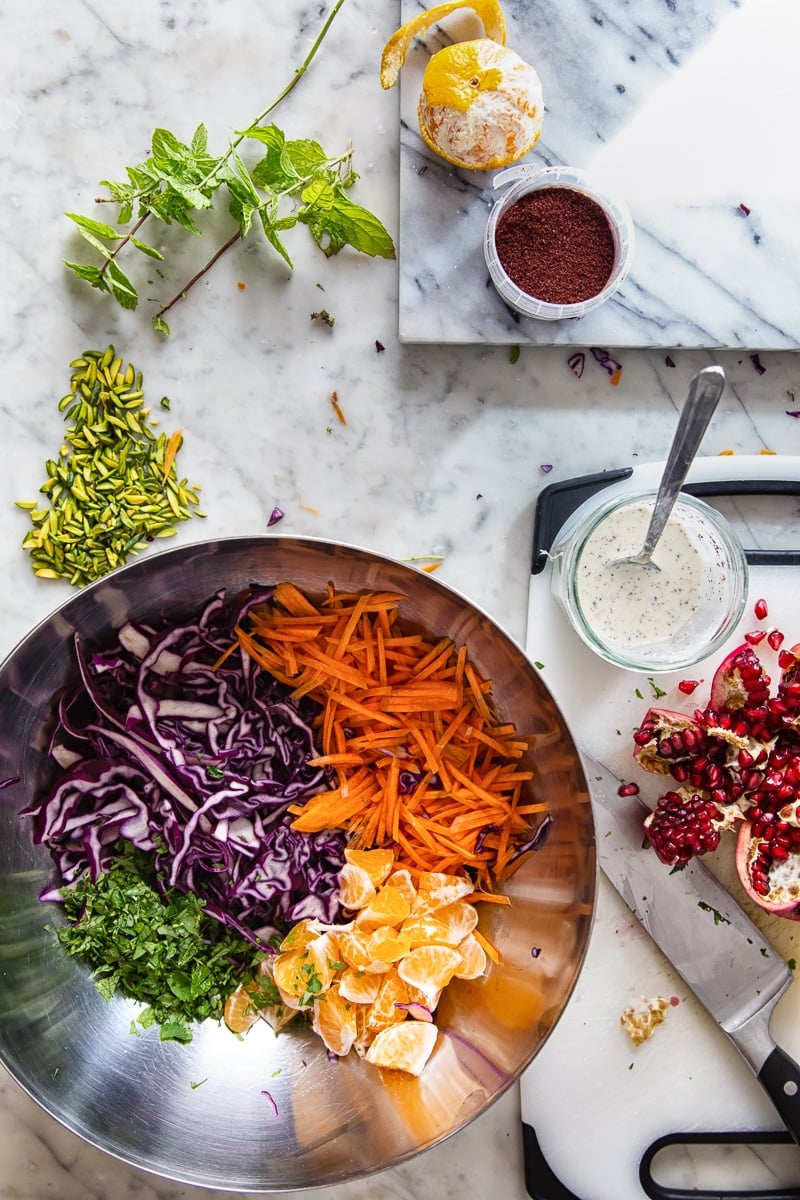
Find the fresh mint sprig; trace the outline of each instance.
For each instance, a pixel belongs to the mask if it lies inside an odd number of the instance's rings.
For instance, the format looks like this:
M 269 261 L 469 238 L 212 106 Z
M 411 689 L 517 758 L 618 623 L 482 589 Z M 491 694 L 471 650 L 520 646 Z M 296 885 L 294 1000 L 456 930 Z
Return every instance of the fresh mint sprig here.
M 170 333 L 165 316 L 233 245 L 259 226 L 270 244 L 291 269 L 293 264 L 282 235 L 298 224 L 304 224 L 325 256 L 335 255 L 346 245 L 372 257 L 395 258 L 393 239 L 376 216 L 351 200 L 347 193 L 359 177 L 352 167 L 352 148 L 335 156 L 328 155 L 316 140 L 288 139 L 275 123 L 264 124 L 268 115 L 290 93 L 308 69 L 343 1 L 336 1 L 308 55 L 275 100 L 231 140 L 219 157 L 209 153 L 206 126 L 198 124 L 188 144 L 164 127 L 154 130 L 149 157 L 137 165 L 127 167 L 125 181 L 101 180 L 109 194 L 97 202 L 118 205 L 116 225 L 71 212 L 65 214 L 100 257 L 98 262 L 65 261 L 68 268 L 89 285 L 112 296 L 124 309 L 137 309 L 140 295 L 129 268 L 120 266 L 120 258 L 133 252 L 163 262 L 163 253 L 138 235 L 145 223 L 154 219 L 199 236 L 197 214 L 211 209 L 219 189 L 225 189 L 234 229 L 225 242 L 171 298 L 161 304 L 152 320 L 156 331 Z M 238 151 L 243 142 L 263 147 L 263 156 L 250 166 Z

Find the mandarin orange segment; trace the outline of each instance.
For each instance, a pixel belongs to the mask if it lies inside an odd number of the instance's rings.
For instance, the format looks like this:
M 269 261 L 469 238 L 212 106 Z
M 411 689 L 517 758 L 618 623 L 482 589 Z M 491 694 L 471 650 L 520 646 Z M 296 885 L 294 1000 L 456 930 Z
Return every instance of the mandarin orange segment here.
M 500 44 L 506 44 L 506 27 L 503 12 L 497 0 L 450 0 L 420 13 L 397 30 L 385 45 L 382 54 L 380 72 L 381 85 L 386 90 L 395 84 L 414 38 L 459 9 L 470 8 L 478 15 L 483 24 L 486 37 Z
M 478 978 L 485 973 L 487 965 L 487 954 L 473 933 L 469 933 L 459 945 L 458 949 L 462 959 L 460 967 L 454 973 L 456 978 L 468 980 Z
M 475 906 L 463 900 L 458 900 L 435 910 L 434 918 L 448 929 L 448 943 L 458 945 L 469 934 L 474 930 L 478 923 L 478 913 Z
M 339 874 L 339 903 L 343 908 L 351 910 L 360 910 L 374 898 L 376 890 L 367 870 L 362 866 L 346 861 Z
M 378 848 L 367 850 L 361 850 L 347 847 L 344 852 L 346 862 L 359 867 L 366 871 L 371 881 L 376 888 L 386 881 L 394 864 L 394 852 L 388 848 Z
M 416 907 L 418 912 L 429 912 L 441 908 L 467 896 L 473 891 L 473 883 L 465 876 L 456 876 L 439 872 L 421 872 L 417 884 L 417 903 Z
M 387 880 L 387 883 L 403 894 L 409 902 L 409 909 L 413 912 L 416 903 L 417 895 L 417 890 L 410 871 L 406 868 L 399 868 L 391 873 Z
M 256 1005 L 252 994 L 253 990 L 253 980 L 237 987 L 226 999 L 223 1014 L 224 1022 L 231 1031 L 238 1034 L 246 1032 L 259 1018 L 259 1009 Z
M 371 932 L 368 939 L 368 947 L 373 960 L 384 963 L 393 963 L 407 955 L 412 948 L 411 940 L 401 931 L 397 931 L 390 926 L 381 926 Z
M 338 990 L 341 997 L 355 1005 L 360 1006 L 371 1005 L 377 997 L 381 981 L 381 975 L 367 972 L 349 967 L 338 977 Z
M 393 968 L 382 979 L 378 995 L 368 1010 L 366 1025 L 368 1036 L 392 1024 L 405 1020 L 408 1010 L 397 1006 L 409 1003 L 409 992 L 405 981 L 401 979 L 397 969 Z
M 326 931 L 302 949 L 283 952 L 277 955 L 272 966 L 273 979 L 285 1004 L 290 1007 L 297 1008 L 310 1004 L 314 997 L 329 988 L 333 977 L 332 964 L 338 961 L 339 950 L 336 938 L 332 933 Z
M 368 933 L 360 930 L 347 930 L 338 934 L 338 942 L 340 958 L 347 966 L 357 969 L 362 969 L 369 965 L 371 958 L 368 949 Z
M 322 933 L 324 929 L 316 919 L 304 918 L 295 924 L 281 942 L 279 947 L 281 951 L 302 949 Z
M 415 987 L 426 996 L 430 996 L 447 986 L 462 962 L 461 953 L 453 947 L 440 945 L 425 945 L 413 949 L 398 965 L 398 974 L 403 981 Z
M 410 905 L 406 896 L 399 890 L 390 885 L 386 884 L 377 891 L 373 899 L 358 911 L 355 921 L 356 927 L 371 926 L 393 926 L 398 925 L 410 914 Z
M 314 1000 L 312 1024 L 312 1028 L 322 1039 L 329 1051 L 339 1057 L 348 1054 L 354 1043 L 358 1032 L 356 1017 L 356 1006 L 342 996 L 335 984 L 321 996 Z
M 410 948 L 428 944 L 449 944 L 456 945 L 459 939 L 452 940 L 447 925 L 437 919 L 435 913 L 420 913 L 409 916 L 400 927 L 400 932 L 410 940 Z
M 436 1024 L 412 1020 L 386 1028 L 377 1034 L 366 1052 L 366 1060 L 377 1066 L 404 1071 L 415 1076 L 419 1076 L 432 1054 L 438 1035 Z

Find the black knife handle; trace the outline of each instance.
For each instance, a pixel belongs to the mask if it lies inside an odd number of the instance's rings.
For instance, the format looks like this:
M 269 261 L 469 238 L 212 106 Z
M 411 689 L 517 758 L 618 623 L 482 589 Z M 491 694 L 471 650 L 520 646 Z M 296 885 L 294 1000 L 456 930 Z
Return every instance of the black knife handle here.
M 800 1144 L 800 1068 L 796 1062 L 777 1045 L 769 1054 L 758 1074 L 759 1080 L 769 1095 L 788 1131 L 796 1141 Z

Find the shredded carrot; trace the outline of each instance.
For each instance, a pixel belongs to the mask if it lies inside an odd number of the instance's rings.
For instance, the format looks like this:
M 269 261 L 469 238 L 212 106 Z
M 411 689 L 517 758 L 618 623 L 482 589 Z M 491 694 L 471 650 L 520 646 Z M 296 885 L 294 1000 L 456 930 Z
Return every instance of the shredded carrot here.
M 512 723 L 499 721 L 493 709 L 491 681 L 481 678 L 464 645 L 458 646 L 448 636 L 433 642 L 403 627 L 398 610 L 403 596 L 392 592 L 338 593 L 331 582 L 323 599 L 312 599 L 292 583 L 279 583 L 270 602 L 249 612 L 246 627 L 236 629 L 236 645 L 300 696 L 306 695 L 321 705 L 317 725 L 320 753 L 310 764 L 330 769 L 332 785 L 300 805 L 290 805 L 294 829 L 306 832 L 343 828 L 358 847 L 392 846 L 399 866 L 418 872 L 469 873 L 475 881 L 474 899 L 505 903 L 493 884 L 514 867 L 516 847 L 531 836 L 531 817 L 545 809 L 529 791 L 533 773 L 520 762 L 533 740 L 518 733 Z M 485 945 L 490 958 L 498 953 Z
M 474 936 L 489 957 L 494 963 L 499 964 L 503 961 L 500 953 L 488 937 L 477 928 L 472 931 Z

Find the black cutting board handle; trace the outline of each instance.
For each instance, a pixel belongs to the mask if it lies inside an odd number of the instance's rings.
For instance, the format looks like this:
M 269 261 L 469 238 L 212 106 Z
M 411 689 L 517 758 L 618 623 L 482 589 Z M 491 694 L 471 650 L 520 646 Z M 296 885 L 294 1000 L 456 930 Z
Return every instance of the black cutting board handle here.
M 656 1140 L 648 1148 L 642 1158 L 639 1175 L 644 1194 L 652 1200 L 800 1200 L 800 1185 L 753 1190 L 707 1189 L 688 1189 L 663 1186 L 653 1176 L 651 1169 L 655 1158 L 664 1149 L 673 1146 L 689 1147 L 703 1144 L 723 1148 L 730 1145 L 763 1146 L 791 1144 L 794 1139 L 784 1130 L 772 1132 L 723 1131 L 669 1134 Z M 522 1125 L 525 1177 L 525 1185 L 531 1200 L 580 1200 L 553 1172 L 544 1155 L 533 1127 L 524 1121 Z M 582 1200 L 593 1200 L 589 1195 Z M 607 1187 L 608 1179 L 602 1183 Z
M 540 573 L 546 565 L 555 538 L 567 520 L 584 502 L 605 489 L 632 476 L 633 468 L 628 467 L 562 480 L 546 486 L 540 493 L 535 510 L 531 572 L 535 575 Z M 686 482 L 682 490 L 698 498 L 732 496 L 762 496 L 769 495 L 800 496 L 800 479 L 738 479 Z M 767 550 L 753 548 L 745 550 L 747 561 L 752 565 L 800 565 L 800 550 Z

